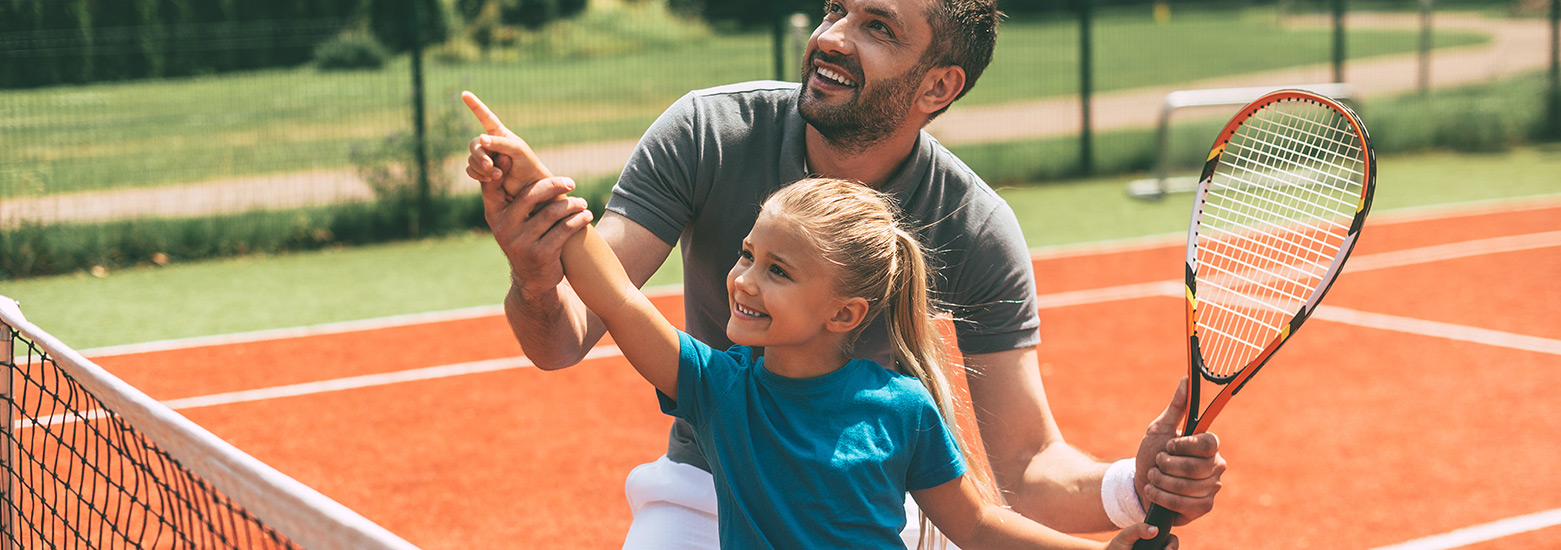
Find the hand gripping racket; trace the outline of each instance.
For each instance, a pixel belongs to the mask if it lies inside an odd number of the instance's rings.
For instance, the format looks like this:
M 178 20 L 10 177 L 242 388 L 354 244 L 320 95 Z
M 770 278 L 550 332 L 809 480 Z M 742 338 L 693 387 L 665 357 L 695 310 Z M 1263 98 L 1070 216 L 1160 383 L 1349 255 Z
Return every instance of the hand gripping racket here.
M 1245 106 L 1221 131 L 1207 159 L 1195 196 L 1186 249 L 1186 283 L 1190 392 L 1184 435 L 1203 433 L 1225 405 L 1303 324 L 1334 282 L 1358 238 L 1373 198 L 1376 164 L 1368 132 L 1355 112 L 1331 98 L 1302 90 L 1283 90 L 1270 93 Z M 1158 550 L 1165 546 L 1176 513 L 1154 504 L 1146 521 L 1159 529 L 1156 539 L 1139 540 L 1134 550 Z M 1198 412 L 1201 385 L 1217 384 L 1224 388 Z

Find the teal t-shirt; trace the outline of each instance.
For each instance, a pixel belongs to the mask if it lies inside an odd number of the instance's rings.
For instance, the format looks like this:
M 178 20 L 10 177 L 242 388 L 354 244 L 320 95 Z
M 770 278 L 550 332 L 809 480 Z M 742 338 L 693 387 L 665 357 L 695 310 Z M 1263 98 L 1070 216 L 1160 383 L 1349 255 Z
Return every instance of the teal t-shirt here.
M 805 379 L 786 378 L 767 371 L 750 347 L 734 346 L 723 353 L 682 332 L 677 402 L 658 392 L 663 412 L 687 420 L 695 429 L 715 480 L 722 548 L 904 548 L 899 534 L 905 523 L 905 492 L 936 487 L 964 474 L 966 466 L 928 391 L 913 377 L 890 371 L 869 360 L 854 360 L 828 375 Z

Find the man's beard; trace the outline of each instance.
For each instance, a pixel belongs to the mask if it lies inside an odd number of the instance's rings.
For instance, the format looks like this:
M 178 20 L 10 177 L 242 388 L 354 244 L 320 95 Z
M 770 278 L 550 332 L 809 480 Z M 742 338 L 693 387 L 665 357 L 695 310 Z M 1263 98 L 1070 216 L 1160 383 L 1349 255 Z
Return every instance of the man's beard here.
M 848 71 L 859 83 L 846 103 L 837 105 L 827 103 L 806 84 L 817 71 L 809 59 L 803 66 L 803 84 L 799 91 L 799 110 L 804 120 L 818 131 L 827 141 L 850 152 L 860 152 L 880 142 L 894 132 L 908 115 L 914 99 L 914 94 L 926 69 L 919 64 L 904 73 L 873 83 L 864 82 L 865 78 L 857 77 L 862 72 L 854 59 L 843 57 L 832 59 L 821 52 L 816 52 L 813 58 L 822 58 Z

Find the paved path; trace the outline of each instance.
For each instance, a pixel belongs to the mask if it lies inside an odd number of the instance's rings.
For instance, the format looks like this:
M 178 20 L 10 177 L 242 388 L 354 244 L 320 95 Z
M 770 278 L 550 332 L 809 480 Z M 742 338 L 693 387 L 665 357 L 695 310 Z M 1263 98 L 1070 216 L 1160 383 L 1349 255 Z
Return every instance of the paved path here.
M 373 194 L 349 169 L 256 177 L 152 188 L 80 193 L 0 201 L 0 224 L 9 225 L 25 219 L 45 223 L 64 221 L 95 221 L 153 216 L 174 217 L 248 211 L 259 208 L 286 208 L 368 198 Z M 1468 14 L 1437 14 L 1433 24 L 1440 30 L 1472 30 L 1491 34 L 1492 41 L 1480 45 L 1435 51 L 1429 77 L 1432 86 L 1443 87 L 1479 82 L 1543 68 L 1548 62 L 1549 28 L 1541 20 L 1491 20 Z M 945 144 L 995 142 L 1078 133 L 1081 126 L 1081 109 L 1077 96 L 1036 101 L 977 106 L 957 105 L 929 126 L 928 131 Z M 1099 94 L 1092 101 L 1092 128 L 1097 131 L 1154 125 L 1166 94 L 1179 89 L 1293 85 L 1331 81 L 1332 66 L 1325 64 Z M 1347 63 L 1345 79 L 1354 89 L 1356 99 L 1410 92 L 1418 87 L 1418 55 L 1406 54 Z M 620 169 L 636 142 L 627 140 L 544 149 L 539 153 L 557 173 L 585 177 L 613 174 Z M 1355 13 L 1346 22 L 1352 27 L 1418 27 L 1418 18 L 1413 15 Z M 455 182 L 468 183 L 459 163 L 446 166 Z

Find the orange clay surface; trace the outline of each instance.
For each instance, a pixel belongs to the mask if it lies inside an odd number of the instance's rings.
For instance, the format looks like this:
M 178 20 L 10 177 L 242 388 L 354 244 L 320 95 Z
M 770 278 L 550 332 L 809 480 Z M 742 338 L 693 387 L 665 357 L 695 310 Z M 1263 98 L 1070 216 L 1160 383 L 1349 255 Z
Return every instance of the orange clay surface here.
M 1313 319 L 1212 424 L 1230 466 L 1213 513 L 1175 531 L 1188 549 L 1374 548 L 1561 506 L 1561 399 L 1554 395 L 1561 371 L 1557 355 Z M 426 549 L 515 548 L 618 548 L 631 518 L 622 488 L 627 471 L 662 454 L 670 419 L 658 412 L 652 388 L 617 356 L 550 373 L 526 368 L 180 411 L 216 434 Z M 1179 377 L 1186 375 L 1184 305 L 1180 297 L 1146 297 L 1042 309 L 1041 367 L 1053 411 L 1070 443 L 1099 457 L 1130 455 L 1143 429 L 1166 405 Z M 272 341 L 101 357 L 97 362 L 160 400 L 515 356 L 521 353 L 503 319 L 496 316 Z M 1324 305 L 1561 340 L 1561 253 L 1551 246 L 1351 273 L 1346 269 Z M 1373 220 L 1351 261 L 1383 253 L 1470 240 L 1561 231 L 1561 205 L 1510 212 L 1444 216 L 1418 221 Z M 1038 257 L 1035 264 L 1041 295 L 1182 278 L 1182 246 L 1170 246 Z M 1469 546 L 1482 550 L 1543 546 L 1561 537 L 1561 528 L 1551 527 Z M 656 299 L 675 323 L 682 319 L 678 296 Z

